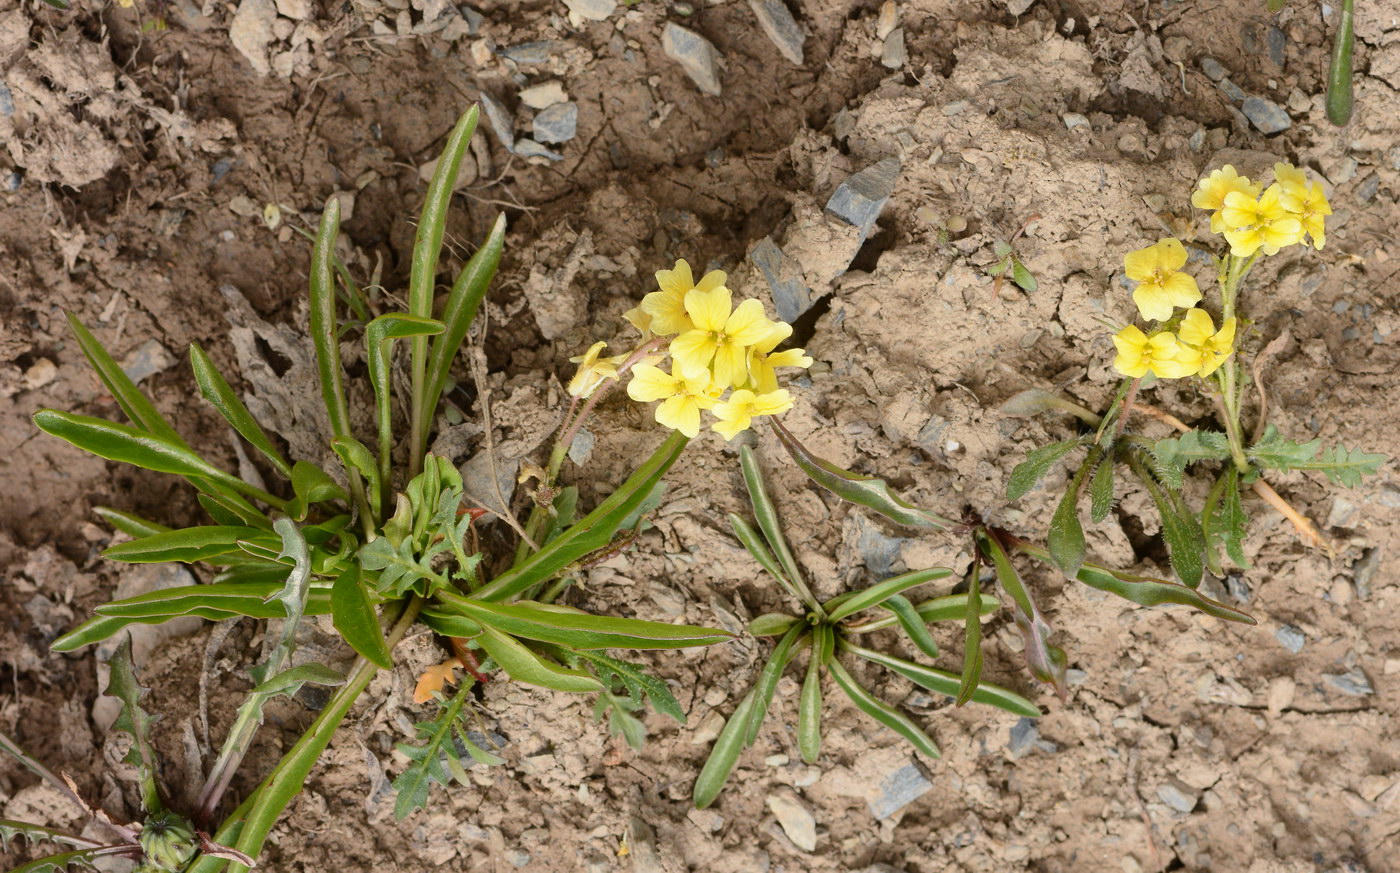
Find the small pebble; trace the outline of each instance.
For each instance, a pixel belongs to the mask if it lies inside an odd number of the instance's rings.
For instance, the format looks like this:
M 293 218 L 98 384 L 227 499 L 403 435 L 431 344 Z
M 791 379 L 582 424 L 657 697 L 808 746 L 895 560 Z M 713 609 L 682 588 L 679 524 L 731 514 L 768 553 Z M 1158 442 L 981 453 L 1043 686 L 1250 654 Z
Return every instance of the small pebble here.
M 617 4 L 616 0 L 564 0 L 565 5 L 569 8 L 572 14 L 581 20 L 600 21 L 607 20 L 615 11 Z
M 767 805 L 787 836 L 798 849 L 810 853 L 816 849 L 816 821 L 811 811 L 793 791 L 787 789 L 778 791 L 767 798 Z
M 1295 697 L 1296 691 L 1296 681 L 1290 677 L 1282 676 L 1274 679 L 1270 684 L 1267 700 L 1267 707 L 1270 714 L 1276 716 L 1291 705 Z
M 516 155 L 527 158 L 535 157 L 547 159 L 551 161 L 563 161 L 563 155 L 550 150 L 541 144 L 531 139 L 522 139 L 516 142 L 514 151 Z
M 1247 94 L 1228 78 L 1224 78 L 1218 84 L 1219 89 L 1233 102 L 1238 104 L 1245 101 Z
M 25 389 L 33 391 L 46 386 L 54 381 L 57 375 L 57 367 L 53 361 L 47 358 L 41 357 L 36 360 L 25 372 L 23 377 Z
M 1358 598 L 1363 599 L 1370 598 L 1372 582 L 1380 566 L 1381 549 L 1377 547 L 1366 550 L 1362 557 L 1352 565 L 1351 570 L 1355 589 Z
M 786 59 L 795 65 L 802 66 L 804 59 L 804 34 L 786 4 L 780 0 L 749 0 L 749 5 L 764 33 Z
M 577 135 L 578 104 L 570 102 L 555 104 L 539 112 L 531 123 L 535 141 L 554 144 L 567 142 Z
M 872 815 L 877 819 L 884 819 L 888 818 L 933 789 L 933 784 L 922 769 L 915 763 L 911 762 L 888 774 L 881 780 L 873 796 L 868 803 Z
M 1090 128 L 1090 122 L 1084 115 L 1077 113 L 1065 113 L 1061 118 L 1067 129 L 1073 130 L 1081 127 L 1086 128 Z
M 885 0 L 880 9 L 876 25 L 876 38 L 883 41 L 889 36 L 898 25 L 899 19 L 899 8 L 895 0 Z
M 1276 638 L 1283 647 L 1294 654 L 1299 653 L 1304 647 L 1306 640 L 1305 634 L 1298 628 L 1291 625 L 1282 625 L 1275 633 Z
M 1258 130 L 1268 136 L 1291 128 L 1292 122 L 1287 112 L 1277 104 L 1267 99 L 1255 96 L 1245 97 L 1240 110 Z
M 1369 679 L 1360 668 L 1355 668 L 1343 674 L 1323 674 L 1323 679 L 1335 689 L 1345 694 L 1353 696 L 1365 696 L 1374 694 L 1375 690 Z
M 665 54 L 680 64 L 683 70 L 703 93 L 717 97 L 722 93 L 718 63 L 718 55 L 712 43 L 700 34 L 673 23 L 668 23 L 663 31 L 662 45 Z
M 521 103 L 531 109 L 542 110 L 564 102 L 568 99 L 561 83 L 557 80 L 551 80 L 526 88 L 519 92 Z
M 839 186 L 825 206 L 826 212 L 860 229 L 860 238 L 863 243 L 874 228 L 876 222 L 897 181 L 901 168 L 898 158 L 890 157 L 854 174 Z
M 1202 70 L 1208 78 L 1215 82 L 1219 82 L 1228 76 L 1228 71 L 1219 61 L 1212 57 L 1202 57 L 1199 63 Z
M 529 42 L 503 48 L 500 53 L 504 57 L 519 64 L 542 64 L 548 62 L 555 47 L 554 41 L 543 40 Z
M 508 152 L 515 152 L 514 120 L 512 115 L 507 111 L 505 107 L 487 92 L 483 91 L 479 95 L 479 101 L 495 135 Z
M 1158 787 L 1157 794 L 1164 804 L 1176 811 L 1183 814 L 1187 814 L 1194 810 L 1198 802 L 1198 796 L 1172 781 Z
M 885 39 L 881 55 L 881 64 L 889 69 L 900 69 L 908 62 L 908 56 L 905 41 L 904 28 L 897 28 Z
M 1016 722 L 1010 729 L 1009 734 L 1008 749 L 1014 758 L 1018 758 L 1029 752 L 1035 745 L 1038 735 L 1038 727 L 1035 719 L 1023 717 Z

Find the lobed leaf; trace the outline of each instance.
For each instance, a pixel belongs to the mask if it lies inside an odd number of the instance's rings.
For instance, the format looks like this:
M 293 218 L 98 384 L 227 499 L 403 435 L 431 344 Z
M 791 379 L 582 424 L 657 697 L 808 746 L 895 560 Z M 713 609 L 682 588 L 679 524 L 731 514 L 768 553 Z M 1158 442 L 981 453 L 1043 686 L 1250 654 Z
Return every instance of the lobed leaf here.
M 122 761 L 136 767 L 142 787 L 142 801 L 144 810 L 152 813 L 161 811 L 161 803 L 155 786 L 158 777 L 157 758 L 150 737 L 151 729 L 156 719 L 140 705 L 147 690 L 138 682 L 131 653 L 131 641 L 129 635 L 118 646 L 109 662 L 109 681 L 103 693 L 119 700 L 122 705 L 118 715 L 112 725 L 112 730 L 127 733 L 134 742 Z
M 1189 464 L 1204 461 L 1222 461 L 1230 459 L 1231 453 L 1227 435 L 1218 432 L 1193 430 L 1177 436 L 1157 441 L 1151 451 L 1154 471 L 1170 489 L 1182 489 L 1185 469 Z

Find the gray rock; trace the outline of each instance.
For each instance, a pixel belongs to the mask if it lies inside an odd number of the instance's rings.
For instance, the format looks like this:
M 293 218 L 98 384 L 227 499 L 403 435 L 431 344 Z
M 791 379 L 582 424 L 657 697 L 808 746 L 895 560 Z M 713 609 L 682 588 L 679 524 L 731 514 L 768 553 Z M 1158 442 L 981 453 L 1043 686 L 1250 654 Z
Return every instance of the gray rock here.
M 802 65 L 804 60 L 803 45 L 805 38 L 799 26 L 787 6 L 780 0 L 749 0 L 749 4 L 763 31 L 779 50 L 782 55 L 795 65 Z
M 595 21 L 603 21 L 608 19 L 616 9 L 617 4 L 616 0 L 563 0 L 566 6 L 581 19 Z
M 1377 173 L 1372 173 L 1358 185 L 1356 192 L 1356 197 L 1359 202 L 1368 203 L 1375 197 L 1378 192 L 1380 180 Z
M 1358 506 L 1340 495 L 1335 495 L 1326 523 L 1328 528 L 1336 528 L 1351 527 L 1351 523 L 1357 514 Z
M 1323 679 L 1335 689 L 1345 694 L 1353 696 L 1366 696 L 1375 694 L 1374 688 L 1366 674 L 1358 666 L 1343 674 L 1323 674 Z
M 1198 802 L 1198 797 L 1174 782 L 1168 782 L 1158 787 L 1157 792 L 1159 799 L 1170 808 L 1182 814 L 1187 814 L 1194 810 Z
M 1306 642 L 1306 636 L 1300 629 L 1291 625 L 1283 625 L 1275 633 L 1276 638 L 1283 647 L 1294 654 L 1300 653 Z
M 791 789 L 781 789 L 767 798 L 767 805 L 787 836 L 798 849 L 809 853 L 814 851 L 816 846 L 816 823 L 813 814 Z
M 901 69 L 908 62 L 908 55 L 903 28 L 896 28 L 884 41 L 881 56 L 881 64 L 891 70 Z
M 485 21 L 484 16 L 477 10 L 467 5 L 463 5 L 458 7 L 459 12 L 465 20 L 468 28 L 467 35 L 474 35 L 478 33 Z
M 1067 129 L 1073 130 L 1080 127 L 1090 128 L 1090 122 L 1084 115 L 1077 113 L 1065 113 L 1061 118 Z
M 548 62 L 556 47 L 555 41 L 549 40 L 542 40 L 518 44 L 500 49 L 500 55 L 518 64 L 542 64 Z
M 174 365 L 175 360 L 168 350 L 158 341 L 152 338 L 127 355 L 122 361 L 121 366 L 126 375 L 134 382 L 139 383 L 153 375 Z
M 877 819 L 884 819 L 893 815 L 931 790 L 934 786 L 922 768 L 913 761 L 888 774 L 882 779 L 874 796 L 868 803 L 872 815 Z
M 576 135 L 577 129 L 578 107 L 576 103 L 566 102 L 553 105 L 539 112 L 531 123 L 535 140 L 542 143 L 563 143 L 573 139 Z
M 1205 133 L 1204 129 L 1198 129 L 1188 138 L 1188 146 L 1193 152 L 1200 152 L 1204 144 Z
M 949 420 L 939 415 L 933 415 L 925 424 L 915 438 L 916 445 L 936 458 L 942 450 L 944 443 L 944 436 L 950 424 Z
M 1014 758 L 1018 758 L 1029 752 L 1035 745 L 1038 738 L 1038 727 L 1035 719 L 1022 717 L 1012 726 L 1009 733 L 1008 749 Z
M 1243 102 L 1246 98 L 1246 93 L 1228 78 L 1221 80 L 1218 84 L 1219 89 L 1233 102 L 1238 104 Z
M 718 63 L 718 54 L 713 45 L 705 37 L 684 27 L 668 22 L 663 32 L 663 50 L 666 55 L 679 63 L 684 71 L 703 93 L 718 97 L 722 94 Z
M 1219 82 L 1228 76 L 1228 71 L 1219 61 L 1212 57 L 1207 56 L 1201 58 L 1199 64 L 1202 70 L 1208 78 L 1215 82 Z
M 496 137 L 509 152 L 515 152 L 514 118 L 504 106 L 488 93 L 483 90 L 479 96 L 479 101 Z
M 1353 584 L 1358 599 L 1367 599 L 1371 593 L 1371 584 L 1380 567 L 1381 549 L 1377 547 L 1366 550 L 1362 557 L 1352 565 Z
M 1400 507 L 1400 486 L 1390 482 L 1382 483 L 1378 496 L 1379 502 L 1383 505 L 1391 507 Z M 1362 317 L 1367 317 L 1364 312 Z
M 596 438 L 587 428 L 580 428 L 573 440 L 567 452 L 569 459 L 579 466 L 585 465 L 590 458 L 596 442 Z
M 892 192 L 900 172 L 901 164 L 898 158 L 889 157 L 853 175 L 841 184 L 826 204 L 825 209 L 827 213 L 860 229 L 860 242 L 863 243 L 873 229 L 885 204 Z
M 14 115 L 16 108 L 13 99 L 12 93 L 5 83 L 0 82 L 0 116 L 8 117 Z
M 541 144 L 531 139 L 520 139 L 515 145 L 514 153 L 519 156 L 527 158 L 534 157 L 546 158 L 552 161 L 563 161 L 563 155 L 550 150 Z
M 1251 598 L 1251 591 L 1249 585 L 1241 575 L 1237 573 L 1229 573 L 1225 578 L 1226 588 L 1230 597 L 1240 603 L 1248 603 Z
M 764 237 L 753 245 L 748 253 L 749 260 L 759 269 L 770 289 L 778 317 L 785 322 L 792 323 L 812 306 L 810 290 L 803 279 L 800 266 L 785 256 L 781 249 L 768 237 Z
M 518 848 L 508 849 L 504 854 L 507 862 L 513 866 L 518 868 L 522 868 L 530 864 L 532 857 L 529 852 Z
M 1291 127 L 1291 119 L 1287 112 L 1279 105 L 1267 99 L 1255 96 L 1251 96 L 1244 99 L 1240 110 L 1258 130 L 1267 135 L 1278 133 Z
M 870 521 L 863 514 L 855 517 L 858 530 L 857 549 L 873 581 L 883 580 L 892 574 L 895 562 L 900 560 L 900 552 L 903 539 L 887 536 L 874 522 Z
M 5 187 L 7 191 L 17 191 L 22 185 L 24 177 L 22 173 L 16 170 L 6 175 L 5 182 Z
M 1273 63 L 1280 68 L 1284 68 L 1286 61 L 1286 48 L 1287 38 L 1283 30 L 1274 25 L 1270 25 L 1267 32 L 1266 39 L 1268 55 Z

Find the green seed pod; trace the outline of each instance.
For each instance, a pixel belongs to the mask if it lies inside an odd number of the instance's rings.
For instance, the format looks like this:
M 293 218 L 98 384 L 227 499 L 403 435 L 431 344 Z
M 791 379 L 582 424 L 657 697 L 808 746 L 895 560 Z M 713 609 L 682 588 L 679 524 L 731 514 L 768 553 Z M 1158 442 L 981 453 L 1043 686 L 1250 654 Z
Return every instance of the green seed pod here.
M 181 817 L 170 813 L 165 813 L 146 820 L 140 836 L 140 844 L 144 854 L 143 864 L 137 869 L 145 873 L 177 873 L 185 868 L 197 853 L 199 842 L 190 823 Z

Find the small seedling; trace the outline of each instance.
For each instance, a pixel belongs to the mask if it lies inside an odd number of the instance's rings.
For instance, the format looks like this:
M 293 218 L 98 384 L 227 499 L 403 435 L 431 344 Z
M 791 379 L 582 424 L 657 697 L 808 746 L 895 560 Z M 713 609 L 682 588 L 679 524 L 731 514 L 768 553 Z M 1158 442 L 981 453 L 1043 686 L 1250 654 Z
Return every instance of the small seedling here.
M 1027 293 L 1036 292 L 1039 283 L 1014 250 L 1015 244 L 1032 222 L 1036 221 L 1041 216 L 1031 215 L 1008 241 L 997 241 L 994 245 L 994 254 L 1000 260 L 986 269 L 987 274 L 994 277 L 994 294 L 999 293 L 1004 278 L 1009 275 L 1014 283 Z

